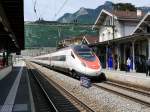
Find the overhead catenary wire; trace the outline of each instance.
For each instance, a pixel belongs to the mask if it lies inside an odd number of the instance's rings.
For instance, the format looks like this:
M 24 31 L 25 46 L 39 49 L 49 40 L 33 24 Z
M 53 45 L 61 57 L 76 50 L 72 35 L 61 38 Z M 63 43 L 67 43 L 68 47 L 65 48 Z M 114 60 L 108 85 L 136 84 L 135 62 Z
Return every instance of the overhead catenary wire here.
M 36 8 L 36 4 L 37 0 L 33 1 L 35 0 L 32 0 L 33 8 L 33 10 L 36 16 L 36 19 L 38 19 L 37 11 Z
M 65 0 L 64 2 L 57 12 L 55 13 L 54 17 L 55 19 L 64 7 L 68 1 L 69 0 Z
M 37 0 L 32 0 L 33 6 L 33 10 L 36 16 L 36 20 L 39 20 L 41 17 L 40 11 L 38 10 L 37 5 Z

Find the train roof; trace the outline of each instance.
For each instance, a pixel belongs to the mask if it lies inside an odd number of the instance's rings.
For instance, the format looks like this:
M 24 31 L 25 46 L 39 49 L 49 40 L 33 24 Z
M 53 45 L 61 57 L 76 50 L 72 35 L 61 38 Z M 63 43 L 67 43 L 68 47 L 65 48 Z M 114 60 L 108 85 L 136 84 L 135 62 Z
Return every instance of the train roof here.
M 51 54 L 44 54 L 46 55 L 42 55 L 34 57 L 32 58 L 35 58 L 46 57 L 50 55 Z
M 80 45 L 71 45 L 67 47 L 57 50 L 56 52 L 59 51 L 69 49 L 69 48 L 74 49 L 76 47 L 83 47 L 81 46 L 85 47 L 89 47 L 86 45 L 82 45 L 84 44 Z
M 70 46 L 60 49 L 52 53 L 38 56 L 34 57 L 34 59 L 42 57 L 47 57 L 51 55 L 52 54 L 58 53 L 60 50 L 60 52 L 64 50 L 73 49 L 71 50 L 83 48 L 88 48 L 88 46 L 86 45 L 70 45 Z

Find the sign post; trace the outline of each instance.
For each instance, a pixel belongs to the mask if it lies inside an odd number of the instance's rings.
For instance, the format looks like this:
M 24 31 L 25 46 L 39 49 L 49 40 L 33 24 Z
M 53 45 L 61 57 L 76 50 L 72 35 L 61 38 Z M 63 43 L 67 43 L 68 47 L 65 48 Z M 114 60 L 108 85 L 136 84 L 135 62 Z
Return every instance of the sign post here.
M 91 80 L 89 78 L 85 77 L 81 77 L 80 80 L 80 85 L 87 88 L 91 87 Z

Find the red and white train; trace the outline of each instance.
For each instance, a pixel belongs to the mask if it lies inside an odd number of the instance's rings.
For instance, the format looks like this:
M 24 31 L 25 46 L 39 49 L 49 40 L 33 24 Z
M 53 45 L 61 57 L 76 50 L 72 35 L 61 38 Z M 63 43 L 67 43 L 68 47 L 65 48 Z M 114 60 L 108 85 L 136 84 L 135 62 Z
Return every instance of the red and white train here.
M 101 71 L 102 67 L 99 59 L 98 58 L 88 46 L 84 45 L 72 45 L 72 46 L 61 49 L 53 53 L 45 55 L 43 55 L 35 57 L 34 58 L 32 61 L 48 66 L 51 68 L 62 70 L 70 73 L 74 76 L 78 75 L 79 76 L 83 76 L 92 77 L 99 76 L 101 75 Z

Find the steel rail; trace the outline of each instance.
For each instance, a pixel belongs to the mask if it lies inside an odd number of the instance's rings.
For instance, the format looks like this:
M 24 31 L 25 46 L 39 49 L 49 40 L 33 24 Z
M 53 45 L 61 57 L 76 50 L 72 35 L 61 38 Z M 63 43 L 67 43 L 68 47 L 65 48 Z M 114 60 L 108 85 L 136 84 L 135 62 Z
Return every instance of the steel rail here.
M 57 108 L 55 106 L 51 99 L 49 97 L 47 93 L 38 79 L 35 75 L 35 72 L 34 74 L 32 70 L 30 70 L 30 71 L 35 79 L 37 83 L 43 92 L 48 101 L 50 105 L 49 106 L 51 107 L 51 111 L 54 112 L 59 112 Z M 29 66 L 30 66 L 32 65 L 26 64 Z M 31 67 L 29 67 L 29 68 L 30 68 Z
M 93 110 L 84 103 L 77 98 L 73 95 L 70 93 L 65 89 L 55 82 L 42 73 L 41 71 L 36 69 L 37 73 L 38 74 L 44 78 L 54 87 L 58 90 L 65 96 L 70 97 L 68 98 L 72 100 L 72 103 L 74 101 L 85 110 L 88 112 L 95 112 Z
M 142 95 L 150 97 L 150 92 L 149 92 L 145 90 L 139 89 L 141 88 L 138 89 L 134 87 L 128 86 L 124 84 L 116 83 L 111 81 L 107 81 L 103 83 L 105 83 L 111 85 L 115 87 L 123 88 L 123 89 L 131 91 Z
M 94 86 L 101 89 L 105 90 L 109 92 L 111 92 L 118 95 L 129 99 L 136 102 L 140 103 L 149 107 L 150 107 L 150 102 L 146 101 L 142 99 L 139 99 L 130 95 L 124 93 L 118 90 L 119 91 L 117 91 L 112 88 L 108 88 L 104 86 L 100 85 L 97 85 L 95 82 L 93 85 Z M 108 84 L 110 86 L 114 87 L 114 85 Z M 128 89 L 129 91 L 131 90 L 129 89 Z M 118 87 L 120 88 L 119 85 Z M 115 87 L 116 87 L 116 86 L 115 85 Z M 133 91 L 134 91 L 134 90 L 133 89 Z M 144 98 L 144 95 L 143 96 Z

